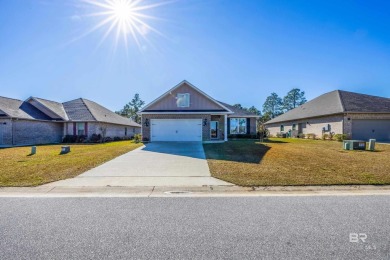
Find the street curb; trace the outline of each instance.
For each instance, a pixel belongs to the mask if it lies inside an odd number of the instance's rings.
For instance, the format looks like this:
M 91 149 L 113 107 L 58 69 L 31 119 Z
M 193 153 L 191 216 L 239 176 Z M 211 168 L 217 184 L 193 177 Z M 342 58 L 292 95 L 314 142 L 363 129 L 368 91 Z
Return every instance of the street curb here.
M 390 195 L 390 185 L 379 186 L 371 185 L 346 185 L 344 186 L 336 185 L 334 186 L 273 186 L 251 187 L 229 186 L 214 186 L 192 187 L 160 187 L 156 186 L 140 187 L 47 187 L 43 186 L 33 187 L 4 187 L 0 188 L 0 197 L 234 197 L 257 196 L 332 196 L 385 195 Z

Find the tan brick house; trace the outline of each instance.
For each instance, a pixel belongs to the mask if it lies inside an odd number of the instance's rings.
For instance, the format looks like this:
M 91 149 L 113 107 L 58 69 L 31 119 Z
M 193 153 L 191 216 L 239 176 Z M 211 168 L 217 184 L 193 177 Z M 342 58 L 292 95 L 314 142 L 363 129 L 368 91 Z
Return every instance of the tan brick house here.
M 130 137 L 137 133 L 140 133 L 141 126 L 129 119 L 125 118 L 94 102 L 86 99 L 81 98 L 62 103 L 34 97 L 30 97 L 25 101 L 3 97 L 0 97 L 0 147 L 5 147 L 17 145 L 27 145 L 57 143 L 61 142 L 64 136 L 69 135 L 85 136 L 89 138 L 94 134 L 101 134 L 105 131 L 105 137 Z
M 322 95 L 298 107 L 267 122 L 266 126 L 271 135 L 275 136 L 279 133 L 289 133 L 293 138 L 301 134 L 314 134 L 320 138 L 323 133 L 346 134 L 348 138 L 360 140 L 376 139 L 379 141 L 390 141 L 390 98 L 386 98 L 344 91 L 340 90 L 336 90 Z
M 217 101 L 187 81 L 184 80 L 180 83 L 144 107 L 139 113 L 142 119 L 142 134 L 145 141 L 202 141 L 206 142 L 213 141 L 227 141 L 229 135 L 256 135 L 256 120 L 258 116 L 241 109 L 236 108 L 222 102 Z

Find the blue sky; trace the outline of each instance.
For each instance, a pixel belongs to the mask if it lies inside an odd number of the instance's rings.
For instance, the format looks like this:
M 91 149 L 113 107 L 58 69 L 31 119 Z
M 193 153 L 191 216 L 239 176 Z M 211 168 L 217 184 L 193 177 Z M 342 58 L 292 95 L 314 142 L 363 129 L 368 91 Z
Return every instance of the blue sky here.
M 162 34 L 148 30 L 144 33 L 149 42 L 142 40 L 139 48 L 129 33 L 127 49 L 122 37 L 115 46 L 115 33 L 111 33 L 103 42 L 99 44 L 110 24 L 85 36 L 80 37 L 101 21 L 103 17 L 87 16 L 98 8 L 78 0 L 0 0 L 0 95 L 21 99 L 36 96 L 63 102 L 80 97 L 91 99 L 113 110 L 118 110 L 137 93 L 148 103 L 184 79 L 189 81 L 218 100 L 261 108 L 265 99 L 272 91 L 282 96 L 292 88 L 297 87 L 306 92 L 307 99 L 311 99 L 323 93 L 337 89 L 390 97 L 390 5 L 388 1 L 297 1 L 259 0 L 255 1 L 205 0 L 180 0 L 142 12 L 161 19 L 144 19 Z M 162 1 L 143 1 L 145 5 Z

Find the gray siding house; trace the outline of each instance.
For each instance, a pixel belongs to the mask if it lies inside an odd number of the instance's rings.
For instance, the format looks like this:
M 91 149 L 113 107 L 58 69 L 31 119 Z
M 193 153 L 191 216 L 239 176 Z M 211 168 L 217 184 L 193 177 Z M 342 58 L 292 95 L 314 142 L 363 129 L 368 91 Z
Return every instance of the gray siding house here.
M 100 134 L 105 131 L 105 137 L 131 137 L 140 132 L 141 126 L 129 119 L 123 117 L 92 101 L 81 98 L 63 103 L 32 97 L 24 101 L 4 97 L 0 97 L 0 146 L 4 147 L 18 145 L 26 145 L 56 143 L 60 143 L 65 135 L 83 135 L 89 138 L 94 134 Z
M 256 120 L 258 116 L 241 109 L 236 108 L 225 103 L 217 101 L 187 81 L 184 80 L 174 87 L 143 108 L 139 113 L 142 118 L 142 134 L 145 141 L 214 141 L 226 141 L 230 135 L 239 135 L 256 134 Z
M 346 134 L 348 138 L 360 140 L 367 140 L 371 138 L 381 141 L 390 141 L 390 98 L 386 98 L 344 91 L 340 90 L 336 90 L 322 95 L 269 121 L 265 124 L 271 135 L 275 136 L 278 133 L 291 133 L 291 136 L 295 137 L 302 133 L 305 134 L 313 133 L 319 137 L 324 133 Z

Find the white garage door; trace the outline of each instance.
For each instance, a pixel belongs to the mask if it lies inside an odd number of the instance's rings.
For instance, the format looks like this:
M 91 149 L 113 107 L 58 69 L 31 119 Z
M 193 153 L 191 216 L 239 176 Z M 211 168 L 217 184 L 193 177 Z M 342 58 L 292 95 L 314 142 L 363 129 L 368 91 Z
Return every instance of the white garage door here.
M 353 139 L 362 140 L 375 139 L 378 141 L 390 141 L 390 120 L 359 120 L 353 119 L 352 122 L 352 137 Z
M 202 141 L 202 123 L 201 119 L 151 119 L 151 141 Z

